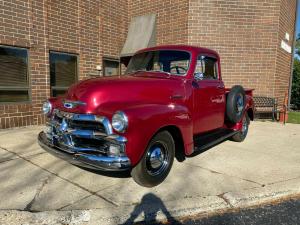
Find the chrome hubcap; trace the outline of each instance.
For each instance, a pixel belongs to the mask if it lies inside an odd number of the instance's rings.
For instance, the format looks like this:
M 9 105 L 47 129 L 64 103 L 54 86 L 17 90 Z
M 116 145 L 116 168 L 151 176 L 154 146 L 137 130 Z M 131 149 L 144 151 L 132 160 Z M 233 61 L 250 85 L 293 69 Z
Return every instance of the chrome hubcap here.
M 157 175 L 163 172 L 168 166 L 169 162 L 169 158 L 166 146 L 162 143 L 158 142 L 151 146 L 147 153 L 146 162 L 146 166 L 149 174 L 152 175 Z
M 242 113 L 242 112 L 244 108 L 244 100 L 243 95 L 239 94 L 241 95 L 238 95 L 237 99 L 237 103 L 236 104 L 237 110 L 239 114 Z
M 150 157 L 150 164 L 152 168 L 156 169 L 160 167 L 163 163 L 163 159 L 164 157 L 162 151 L 159 147 L 157 147 L 151 152 Z

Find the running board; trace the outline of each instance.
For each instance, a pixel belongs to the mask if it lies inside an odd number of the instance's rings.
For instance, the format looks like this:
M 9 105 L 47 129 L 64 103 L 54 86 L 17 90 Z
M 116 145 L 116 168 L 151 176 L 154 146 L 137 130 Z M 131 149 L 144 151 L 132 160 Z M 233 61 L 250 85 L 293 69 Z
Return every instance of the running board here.
M 235 131 L 227 129 L 222 129 L 224 128 L 207 133 L 198 135 L 194 137 L 194 152 L 197 154 L 199 152 L 206 150 L 211 147 L 215 146 L 216 144 L 220 143 L 225 140 L 239 132 L 240 131 Z

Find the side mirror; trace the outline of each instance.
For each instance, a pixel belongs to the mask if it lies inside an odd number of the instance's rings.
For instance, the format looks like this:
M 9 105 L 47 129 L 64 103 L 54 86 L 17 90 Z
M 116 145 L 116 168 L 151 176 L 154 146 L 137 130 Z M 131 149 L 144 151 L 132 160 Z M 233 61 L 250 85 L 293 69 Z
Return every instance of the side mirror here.
M 194 74 L 194 78 L 196 81 L 203 80 L 204 76 L 204 74 L 200 72 L 198 72 Z

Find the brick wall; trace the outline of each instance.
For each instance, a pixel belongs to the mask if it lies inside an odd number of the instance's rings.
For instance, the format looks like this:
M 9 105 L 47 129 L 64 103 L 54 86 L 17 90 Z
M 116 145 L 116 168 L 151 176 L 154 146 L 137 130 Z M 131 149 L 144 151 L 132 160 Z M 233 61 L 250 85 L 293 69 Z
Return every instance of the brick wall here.
M 25 1 L 17 0 L 0 0 L 0 44 L 5 45 L 16 46 L 28 48 L 30 64 L 29 64 L 31 92 L 31 102 L 24 104 L 17 103 L 13 104 L 4 104 L 0 103 L 0 129 L 5 128 L 21 126 L 34 125 L 44 123 L 44 117 L 41 112 L 41 107 L 44 100 L 50 97 L 49 50 L 77 54 L 79 57 L 79 79 L 83 79 L 99 75 L 95 65 L 102 65 L 102 56 L 118 57 L 125 39 L 128 25 L 128 21 L 127 0 L 118 1 L 114 0 L 110 1 L 106 0 L 68 0 L 64 1 L 54 0 L 29 0 Z
M 248 88 L 255 88 L 255 95 L 261 95 L 274 96 L 274 88 L 276 64 L 276 54 L 278 41 L 278 24 L 280 9 L 280 0 L 267 1 L 255 0 L 250 1 L 246 0 L 218 0 L 206 1 L 190 0 L 189 27 L 189 44 L 211 48 L 217 50 L 221 56 L 222 73 L 225 85 L 229 87 L 235 84 L 241 84 Z
M 189 0 L 163 0 L 165 1 L 157 0 L 129 0 L 129 19 L 136 16 L 144 15 L 153 13 L 157 15 L 157 23 L 156 27 L 157 43 L 158 45 L 165 44 L 187 44 L 188 38 L 187 32 L 188 22 L 187 24 Z
M 80 1 L 69 1 L 49 0 L 47 6 L 47 11 L 45 12 L 47 20 L 47 24 L 46 26 L 48 37 L 48 49 L 55 50 L 65 52 L 79 53 L 79 43 L 80 45 L 79 32 L 80 24 L 79 13 L 81 12 L 81 8 L 79 7 Z
M 47 40 L 45 33 L 45 26 L 46 18 L 44 13 L 46 9 L 46 7 L 43 1 L 26 1 L 7 0 L 3 1 L 0 1 L 0 44 L 5 45 L 9 45 L 25 47 L 29 49 L 30 61 L 29 69 L 30 71 L 31 95 L 31 103 L 23 104 L 0 104 L 0 128 L 5 128 L 19 126 L 24 126 L 42 123 L 44 119 L 40 112 L 41 104 L 49 95 L 49 78 L 44 74 L 48 74 L 48 66 L 44 66 L 48 64 L 48 54 L 45 50 L 45 47 Z
M 40 124 L 44 122 L 44 118 L 41 113 L 41 106 L 44 100 L 50 96 L 49 51 L 51 50 L 79 54 L 79 79 L 83 79 L 97 75 L 96 65 L 102 65 L 102 57 L 118 57 L 125 40 L 130 19 L 135 16 L 153 13 L 157 14 L 157 44 L 188 44 L 211 48 L 217 50 L 221 54 L 223 77 L 227 86 L 241 84 L 247 87 L 256 89 L 255 94 L 279 97 L 281 103 L 288 86 L 290 71 L 291 55 L 280 48 L 280 43 L 287 31 L 291 37 L 288 44 L 292 46 L 293 40 L 296 0 L 275 0 L 271 1 L 263 0 L 212 0 L 208 1 L 190 0 L 119 0 L 67 0 L 63 1 L 55 0 L 0 0 L 0 44 L 29 48 L 31 97 L 31 103 L 0 104 L 0 128 Z
M 101 40 L 103 44 L 103 50 L 102 55 L 106 57 L 118 58 L 125 42 L 128 28 L 128 0 L 101 0 L 103 20 L 102 21 Z
M 129 19 L 135 16 L 143 15 L 153 13 L 157 14 L 157 44 L 187 44 L 210 48 L 214 49 L 220 53 L 222 62 L 222 71 L 225 84 L 229 87 L 236 84 L 241 84 L 248 88 L 255 88 L 255 94 L 269 96 L 277 98 L 282 105 L 284 93 L 287 92 L 290 69 L 291 55 L 284 52 L 280 47 L 280 43 L 286 31 L 292 36 L 289 44 L 292 45 L 295 18 L 296 0 L 278 0 L 270 1 L 254 0 L 250 1 L 246 0 L 220 0 L 200 1 L 196 0 L 182 1 L 155 1 L 142 0 L 136 1 L 131 0 L 129 3 Z M 279 74 L 285 74 L 280 77 Z
M 281 41 L 284 40 L 288 45 L 292 46 L 294 41 L 294 25 L 296 17 L 295 11 L 296 5 L 296 1 L 286 0 L 281 0 L 280 9 L 279 26 L 277 43 L 276 64 L 275 80 L 274 87 L 274 95 L 279 99 L 279 104 L 283 104 L 285 96 L 288 93 L 291 71 L 288 69 L 291 68 L 292 59 L 290 54 L 280 47 L 281 45 Z M 285 35 L 287 32 L 290 36 L 290 40 L 285 40 Z

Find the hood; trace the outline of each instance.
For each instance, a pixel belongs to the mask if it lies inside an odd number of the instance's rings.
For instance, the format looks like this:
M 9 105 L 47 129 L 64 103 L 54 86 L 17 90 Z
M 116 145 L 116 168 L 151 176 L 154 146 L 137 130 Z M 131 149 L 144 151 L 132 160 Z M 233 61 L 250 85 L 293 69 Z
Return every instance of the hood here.
M 183 79 L 171 76 L 164 73 L 158 73 L 140 72 L 133 75 L 105 77 L 91 79 L 85 80 L 71 86 L 62 101 L 80 101 L 86 104 L 83 106 L 78 106 L 73 109 L 63 109 L 61 110 L 79 113 L 108 114 L 112 112 L 112 111 L 123 110 L 127 107 L 138 104 L 165 104 L 171 102 L 171 96 L 176 95 L 184 95 Z M 60 107 L 63 107 L 62 103 Z

